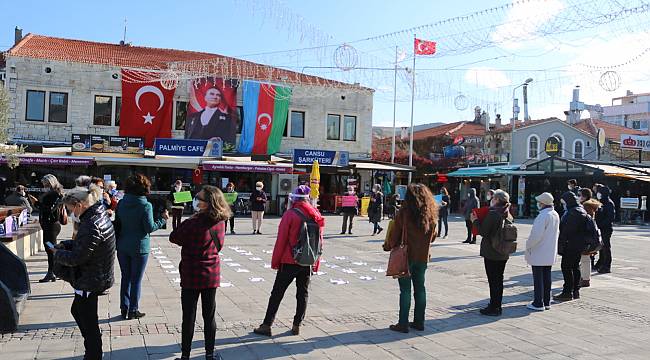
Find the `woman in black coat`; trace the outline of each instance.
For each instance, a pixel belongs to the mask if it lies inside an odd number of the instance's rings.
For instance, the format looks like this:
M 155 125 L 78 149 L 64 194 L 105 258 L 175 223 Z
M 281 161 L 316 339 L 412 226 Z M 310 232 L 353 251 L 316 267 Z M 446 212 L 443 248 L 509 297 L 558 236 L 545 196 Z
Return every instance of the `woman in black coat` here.
M 373 192 L 371 196 L 368 211 L 369 220 L 374 226 L 372 235 L 378 234 L 382 232 L 383 228 L 379 224 L 382 218 L 383 200 L 383 195 L 381 192 L 381 185 L 375 184 L 372 190 Z
M 562 256 L 561 267 L 564 279 L 563 292 L 553 297 L 555 301 L 567 301 L 579 298 L 580 280 L 581 280 L 580 265 L 581 256 L 586 247 L 587 225 L 587 219 L 588 215 L 573 193 L 569 191 L 564 193 L 561 198 L 561 202 L 565 209 L 564 213 L 561 217 L 559 229 L 560 233 L 558 241 L 558 253 Z
M 79 222 L 79 228 L 75 241 L 65 241 L 52 250 L 58 276 L 69 282 L 74 289 L 75 296 L 72 304 L 71 311 L 84 339 L 85 353 L 84 359 L 102 359 L 102 343 L 98 320 L 98 296 L 113 285 L 114 281 L 113 269 L 116 249 L 114 228 L 101 201 L 102 197 L 102 191 L 97 185 L 91 185 L 90 188 L 78 187 L 69 191 L 62 200 L 64 204 L 75 220 Z
M 37 203 L 39 211 L 39 222 L 43 231 L 43 244 L 46 250 L 48 261 L 48 268 L 46 276 L 38 282 L 55 282 L 56 278 L 53 273 L 53 259 L 51 250 L 46 245 L 46 243 L 57 244 L 57 238 L 61 230 L 61 214 L 62 206 L 60 202 L 63 196 L 63 188 L 56 177 L 52 174 L 48 174 L 43 177 L 41 181 L 44 188 L 45 192 Z

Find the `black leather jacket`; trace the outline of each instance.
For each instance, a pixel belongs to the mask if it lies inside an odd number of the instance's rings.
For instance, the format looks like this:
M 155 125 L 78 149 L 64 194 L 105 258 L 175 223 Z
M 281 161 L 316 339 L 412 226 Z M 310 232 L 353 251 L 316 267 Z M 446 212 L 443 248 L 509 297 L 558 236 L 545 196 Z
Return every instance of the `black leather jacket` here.
M 116 248 L 115 235 L 112 223 L 102 203 L 98 203 L 85 211 L 80 217 L 79 228 L 75 240 L 64 242 L 65 248 L 70 250 L 58 250 L 55 254 L 55 262 L 75 268 L 75 274 L 71 284 L 77 290 L 89 291 L 94 293 L 101 292 L 111 287 L 115 281 L 113 271 Z
M 587 243 L 586 239 L 589 234 L 586 227 L 587 221 L 587 214 L 583 207 L 578 203 L 572 192 L 566 192 L 561 196 L 567 205 L 567 209 L 561 218 L 559 228 L 560 232 L 558 242 L 558 254 L 563 255 L 568 255 L 580 253 L 585 250 Z

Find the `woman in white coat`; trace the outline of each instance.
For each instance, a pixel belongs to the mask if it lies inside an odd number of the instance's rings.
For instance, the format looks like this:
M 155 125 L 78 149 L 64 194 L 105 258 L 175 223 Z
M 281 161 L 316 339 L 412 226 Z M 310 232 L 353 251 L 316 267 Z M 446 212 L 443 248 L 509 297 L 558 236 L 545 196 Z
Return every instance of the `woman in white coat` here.
M 534 301 L 526 306 L 532 310 L 541 311 L 550 309 L 551 287 L 551 267 L 555 263 L 558 247 L 559 228 L 560 220 L 558 213 L 554 209 L 554 201 L 553 196 L 549 193 L 545 192 L 536 197 L 539 214 L 534 221 L 528 240 L 526 242 L 525 258 L 528 264 L 532 266 L 534 285 Z

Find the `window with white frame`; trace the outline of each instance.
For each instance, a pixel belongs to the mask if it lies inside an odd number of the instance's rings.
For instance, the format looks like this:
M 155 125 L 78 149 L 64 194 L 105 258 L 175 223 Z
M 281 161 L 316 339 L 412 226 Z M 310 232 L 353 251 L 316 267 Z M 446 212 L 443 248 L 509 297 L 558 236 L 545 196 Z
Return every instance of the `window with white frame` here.
M 539 155 L 539 149 L 540 141 L 538 136 L 536 135 L 530 135 L 527 140 L 527 149 L 528 159 L 537 159 Z
M 577 139 L 574 141 L 573 148 L 573 157 L 576 159 L 583 159 L 584 153 L 584 143 L 581 139 Z

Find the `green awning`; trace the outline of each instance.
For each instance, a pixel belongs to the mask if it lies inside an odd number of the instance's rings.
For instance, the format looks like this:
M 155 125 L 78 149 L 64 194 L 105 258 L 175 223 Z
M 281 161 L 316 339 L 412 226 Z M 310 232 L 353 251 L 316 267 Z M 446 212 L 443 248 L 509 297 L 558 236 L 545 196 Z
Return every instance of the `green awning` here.
M 456 171 L 446 174 L 449 177 L 493 177 L 505 175 L 539 175 L 544 174 L 544 171 L 534 170 L 522 170 L 519 165 L 500 165 L 498 166 L 479 167 L 461 168 L 456 170 Z

